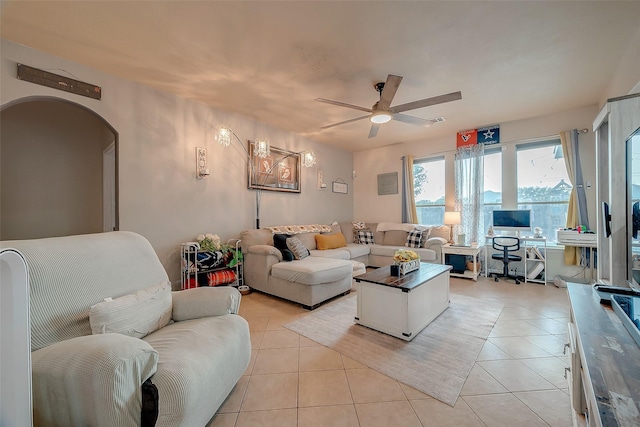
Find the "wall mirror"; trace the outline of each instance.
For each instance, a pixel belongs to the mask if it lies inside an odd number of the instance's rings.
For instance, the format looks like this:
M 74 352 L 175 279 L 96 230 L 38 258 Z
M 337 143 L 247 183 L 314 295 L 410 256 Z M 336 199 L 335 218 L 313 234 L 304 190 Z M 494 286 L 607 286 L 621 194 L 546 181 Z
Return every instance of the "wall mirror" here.
M 640 289 L 640 129 L 638 129 L 626 140 L 627 160 L 627 224 L 628 246 L 627 250 L 628 258 L 627 262 L 628 268 L 628 274 L 627 276 L 631 286 Z

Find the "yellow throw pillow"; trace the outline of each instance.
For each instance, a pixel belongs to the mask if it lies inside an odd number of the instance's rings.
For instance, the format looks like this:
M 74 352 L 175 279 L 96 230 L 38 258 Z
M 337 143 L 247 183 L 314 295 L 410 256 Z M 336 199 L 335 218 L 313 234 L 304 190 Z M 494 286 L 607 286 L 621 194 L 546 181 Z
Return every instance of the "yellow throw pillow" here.
M 341 233 L 336 233 L 334 234 L 318 234 L 315 236 L 317 248 L 319 250 L 335 249 L 337 248 L 346 247 L 346 241 L 345 236 Z

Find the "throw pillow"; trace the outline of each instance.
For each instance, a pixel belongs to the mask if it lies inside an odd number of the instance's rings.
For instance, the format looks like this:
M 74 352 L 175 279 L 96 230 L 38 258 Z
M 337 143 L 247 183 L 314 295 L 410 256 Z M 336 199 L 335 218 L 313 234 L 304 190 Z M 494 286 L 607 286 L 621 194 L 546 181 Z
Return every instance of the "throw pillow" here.
M 370 230 L 358 230 L 358 243 L 363 244 L 375 244 L 373 232 Z
M 142 338 L 168 324 L 171 318 L 172 308 L 171 286 L 169 282 L 164 282 L 144 289 L 132 294 L 108 300 L 94 305 L 90 308 L 89 317 L 92 334 L 118 333 L 137 338 Z
M 291 261 L 295 259 L 293 253 L 288 249 L 286 241 L 287 239 L 293 236 L 286 234 L 274 234 L 273 236 L 274 246 L 280 251 L 282 255 L 283 261 Z
M 288 248 L 293 254 L 296 260 L 302 259 L 310 255 L 309 251 L 305 245 L 303 244 L 301 240 L 296 237 L 292 237 L 285 240 Z
M 346 247 L 346 240 L 345 236 L 341 233 L 337 233 L 333 234 L 325 235 L 319 234 L 315 235 L 317 249 L 320 250 L 336 249 L 337 248 Z
M 422 230 L 422 236 L 421 243 L 420 247 L 425 247 L 426 242 L 430 236 L 431 230 L 430 228 L 426 228 Z
M 406 247 L 417 248 L 421 247 L 423 231 L 413 229 L 415 230 L 410 231 L 407 237 L 405 245 Z
M 364 221 L 353 221 L 352 224 L 353 224 L 353 228 L 357 230 L 362 230 L 366 229 L 366 226 Z
M 356 244 L 360 243 L 358 237 L 358 231 L 361 230 L 366 230 L 368 229 L 364 221 L 354 221 L 352 222 L 353 228 L 353 239 Z

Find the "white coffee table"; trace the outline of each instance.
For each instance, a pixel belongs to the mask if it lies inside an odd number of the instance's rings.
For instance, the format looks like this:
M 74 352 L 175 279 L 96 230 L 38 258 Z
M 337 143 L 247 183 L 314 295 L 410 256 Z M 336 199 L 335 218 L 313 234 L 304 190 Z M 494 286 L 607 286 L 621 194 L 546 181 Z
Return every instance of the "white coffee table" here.
M 390 266 L 380 268 L 356 277 L 357 291 L 357 315 L 355 319 L 356 323 L 410 342 L 416 335 L 443 312 L 449 305 L 449 271 L 453 267 L 446 265 L 425 263 L 421 263 L 420 269 L 399 277 L 390 275 Z

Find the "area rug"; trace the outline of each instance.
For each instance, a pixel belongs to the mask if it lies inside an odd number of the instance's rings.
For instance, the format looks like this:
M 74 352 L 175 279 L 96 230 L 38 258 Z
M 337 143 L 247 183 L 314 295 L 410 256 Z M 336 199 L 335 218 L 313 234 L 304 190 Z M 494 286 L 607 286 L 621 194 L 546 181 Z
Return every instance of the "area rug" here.
M 364 365 L 448 404 L 453 407 L 467 378 L 477 358 L 504 305 L 452 293 L 449 307 L 410 342 L 404 341 L 354 323 L 356 312 L 357 296 L 352 294 L 321 307 L 293 322 L 286 324 L 285 327 L 357 361 Z

